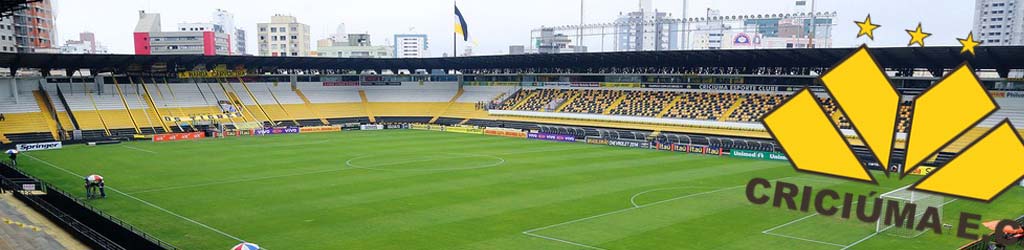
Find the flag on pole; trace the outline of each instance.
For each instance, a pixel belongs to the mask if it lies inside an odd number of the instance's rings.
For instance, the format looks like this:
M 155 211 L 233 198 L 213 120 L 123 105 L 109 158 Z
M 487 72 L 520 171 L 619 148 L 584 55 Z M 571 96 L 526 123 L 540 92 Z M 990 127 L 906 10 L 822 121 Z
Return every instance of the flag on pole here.
M 464 41 L 468 41 L 468 27 L 464 18 L 462 14 L 456 4 L 455 9 L 455 16 L 456 20 L 455 25 L 455 33 L 458 35 L 462 35 L 464 40 Z

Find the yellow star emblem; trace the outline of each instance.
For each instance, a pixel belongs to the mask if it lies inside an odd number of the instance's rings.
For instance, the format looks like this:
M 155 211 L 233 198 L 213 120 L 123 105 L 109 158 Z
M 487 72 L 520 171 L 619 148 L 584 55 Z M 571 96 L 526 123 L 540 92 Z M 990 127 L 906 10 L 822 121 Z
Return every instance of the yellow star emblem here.
M 973 32 L 970 32 L 967 37 L 968 38 L 963 39 L 957 38 L 957 39 L 961 44 L 962 45 L 961 54 L 965 53 L 966 52 L 970 53 L 971 55 L 975 55 L 975 47 L 983 43 L 984 42 L 974 40 L 973 36 Z
M 863 22 L 854 21 L 857 26 L 859 27 L 859 31 L 857 35 L 858 38 L 862 36 L 867 35 L 872 41 L 873 39 L 873 31 L 881 26 L 882 25 L 873 24 L 871 21 L 871 17 L 869 14 Z
M 927 33 L 922 31 L 922 27 L 921 23 L 919 23 L 915 30 L 906 30 L 907 33 L 911 36 L 911 40 L 909 41 L 908 46 L 911 46 L 916 43 L 922 47 L 924 47 L 925 46 L 924 39 L 932 35 L 931 33 Z

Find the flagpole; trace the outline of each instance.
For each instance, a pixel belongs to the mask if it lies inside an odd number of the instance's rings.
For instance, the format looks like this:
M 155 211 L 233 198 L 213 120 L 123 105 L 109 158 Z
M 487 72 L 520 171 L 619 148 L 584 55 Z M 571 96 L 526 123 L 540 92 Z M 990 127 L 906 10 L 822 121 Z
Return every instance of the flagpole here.
M 457 57 L 457 32 L 456 32 L 453 27 L 453 50 L 452 57 Z M 457 5 L 456 1 L 453 1 L 453 12 L 455 8 L 456 9 L 457 9 Z

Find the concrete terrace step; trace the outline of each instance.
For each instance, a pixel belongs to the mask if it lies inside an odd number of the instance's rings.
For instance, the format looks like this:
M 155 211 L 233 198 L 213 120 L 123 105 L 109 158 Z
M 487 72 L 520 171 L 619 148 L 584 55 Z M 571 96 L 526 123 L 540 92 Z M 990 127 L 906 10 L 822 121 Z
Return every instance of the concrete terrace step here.
M 51 229 L 44 226 L 29 222 L 30 218 L 16 209 L 7 199 L 14 199 L 14 197 L 9 195 L 3 195 L 0 199 L 0 249 L 15 249 L 34 250 L 34 249 L 45 250 L 52 249 L 57 250 L 68 249 L 50 235 L 45 232 L 47 230 L 61 230 L 59 229 Z

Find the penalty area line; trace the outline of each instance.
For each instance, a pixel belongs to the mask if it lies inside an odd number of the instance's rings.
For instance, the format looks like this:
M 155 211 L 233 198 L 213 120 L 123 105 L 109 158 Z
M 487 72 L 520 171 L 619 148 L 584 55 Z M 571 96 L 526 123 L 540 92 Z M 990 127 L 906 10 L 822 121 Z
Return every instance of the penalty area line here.
M 139 148 L 131 146 L 125 145 L 121 145 L 122 147 L 135 150 L 138 151 L 150 153 L 154 154 L 158 154 L 157 152 L 149 150 Z
M 530 236 L 539 238 L 549 240 L 560 242 L 577 246 L 589 249 L 602 250 L 608 250 L 603 248 L 602 248 L 584 244 L 567 240 L 536 234 L 529 232 L 524 232 L 522 233 Z
M 247 242 L 240 238 L 213 227 L 176 213 L 152 203 L 141 199 L 121 191 L 112 187 L 107 187 L 107 189 L 120 194 L 131 199 L 138 201 L 146 205 L 154 208 L 173 216 L 204 228 L 231 239 L 241 242 Z M 33 159 L 53 168 L 60 170 L 69 174 L 80 178 L 84 178 L 83 176 L 61 167 L 41 159 L 26 154 L 29 158 Z
M 844 250 L 849 249 L 849 248 L 859 244 L 870 239 L 879 234 L 879 232 L 875 232 L 861 239 L 846 246 L 839 250 Z M 959 200 L 957 199 L 952 199 L 952 200 L 942 203 L 941 207 L 942 206 L 944 206 L 948 204 Z
M 529 236 L 578 246 L 593 249 L 603 249 L 600 248 L 580 243 L 537 234 L 535 232 L 552 228 L 575 223 L 624 212 L 656 205 L 677 200 L 726 191 L 745 187 L 747 185 L 739 185 L 737 186 L 727 187 L 705 192 L 691 194 L 672 198 L 655 202 L 634 206 L 590 216 L 545 226 L 527 230 L 522 232 L 521 233 Z M 771 180 L 774 181 L 796 177 L 797 176 L 789 176 Z
M 772 233 L 770 232 L 761 232 L 764 234 L 780 237 L 792 239 L 805 241 L 822 244 L 835 246 L 840 247 L 849 247 L 846 245 L 828 242 L 809 239 L 798 237 L 788 235 Z

